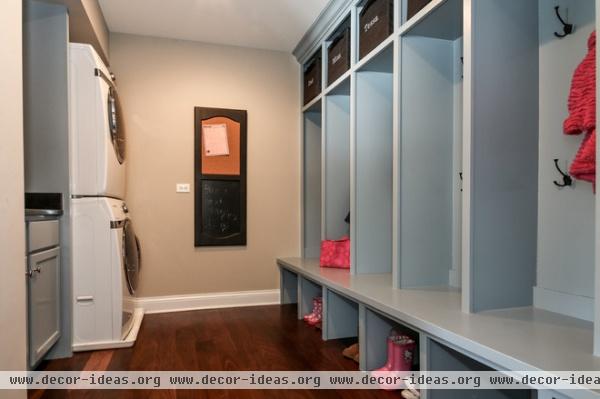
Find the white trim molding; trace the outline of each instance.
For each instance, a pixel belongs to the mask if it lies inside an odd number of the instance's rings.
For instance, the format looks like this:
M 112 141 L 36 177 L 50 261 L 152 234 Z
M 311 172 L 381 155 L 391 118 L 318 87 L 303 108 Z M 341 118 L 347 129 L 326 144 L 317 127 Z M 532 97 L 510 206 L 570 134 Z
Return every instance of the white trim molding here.
M 354 3 L 354 0 L 331 0 L 320 14 L 315 21 L 302 38 L 292 53 L 301 64 L 305 63 L 307 58 L 317 50 L 320 44 L 331 30 L 341 22 L 342 18 L 347 16 L 345 11 Z
M 594 321 L 594 299 L 589 297 L 575 295 L 551 290 L 536 286 L 534 289 L 534 307 L 545 310 L 589 321 Z
M 166 313 L 199 310 L 239 307 L 257 306 L 266 305 L 275 305 L 280 303 L 280 289 L 274 289 L 272 290 L 249 291 L 183 295 L 132 298 L 135 308 L 142 308 L 146 314 Z

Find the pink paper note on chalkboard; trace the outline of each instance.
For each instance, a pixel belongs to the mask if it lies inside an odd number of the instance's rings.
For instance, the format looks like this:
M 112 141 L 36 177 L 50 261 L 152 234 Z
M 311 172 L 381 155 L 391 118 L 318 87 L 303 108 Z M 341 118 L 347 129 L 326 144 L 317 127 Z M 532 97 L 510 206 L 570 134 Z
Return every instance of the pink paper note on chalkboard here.
M 204 124 L 202 127 L 204 150 L 206 156 L 226 156 L 230 155 L 226 124 Z

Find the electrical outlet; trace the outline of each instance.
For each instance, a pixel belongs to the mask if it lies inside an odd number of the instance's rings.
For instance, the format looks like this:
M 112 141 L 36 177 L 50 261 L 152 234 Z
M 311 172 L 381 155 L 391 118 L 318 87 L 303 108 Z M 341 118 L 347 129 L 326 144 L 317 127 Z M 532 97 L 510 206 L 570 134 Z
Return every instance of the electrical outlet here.
M 176 192 L 179 193 L 190 193 L 190 184 L 188 183 L 177 183 L 176 186 Z

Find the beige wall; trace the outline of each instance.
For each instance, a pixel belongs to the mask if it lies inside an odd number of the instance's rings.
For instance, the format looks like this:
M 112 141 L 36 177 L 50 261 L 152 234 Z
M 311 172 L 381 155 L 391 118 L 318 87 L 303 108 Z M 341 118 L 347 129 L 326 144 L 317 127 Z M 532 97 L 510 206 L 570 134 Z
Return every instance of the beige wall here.
M 117 34 L 111 37 L 111 69 L 115 72 L 126 118 L 128 141 L 128 187 L 127 200 L 143 249 L 143 268 L 141 273 L 140 292 L 141 296 L 153 296 L 272 289 L 278 286 L 278 274 L 275 263 L 275 257 L 299 255 L 300 177 L 299 95 L 298 91 L 299 67 L 291 55 L 277 52 L 202 44 L 191 42 Z M 248 114 L 248 245 L 244 247 L 194 249 L 194 195 L 175 193 L 175 183 L 193 183 L 194 153 L 194 106 L 246 109 Z
M 63 5 L 67 7 L 69 11 L 69 27 L 70 41 L 91 44 L 95 49 L 106 64 L 110 64 L 108 55 L 109 51 L 109 31 L 101 9 L 98 0 L 42 0 L 46 2 Z
M 109 47 L 109 31 L 101 9 L 98 0 L 82 0 L 82 4 L 93 32 L 96 38 L 97 44 L 101 49 L 101 53 L 104 53 L 103 58 L 105 62 L 110 63 L 108 59 Z
M 2 72 L 0 76 L 0 130 L 2 134 L 2 143 L 0 147 L 0 215 L 0 279 L 0 370 L 24 370 L 26 366 L 26 308 L 24 262 L 25 249 L 24 244 L 23 161 L 22 84 L 22 14 L 21 0 L 5 0 L 0 3 L 0 54 L 2 54 Z M 26 391 L 4 392 L 0 395 L 4 398 L 24 398 Z

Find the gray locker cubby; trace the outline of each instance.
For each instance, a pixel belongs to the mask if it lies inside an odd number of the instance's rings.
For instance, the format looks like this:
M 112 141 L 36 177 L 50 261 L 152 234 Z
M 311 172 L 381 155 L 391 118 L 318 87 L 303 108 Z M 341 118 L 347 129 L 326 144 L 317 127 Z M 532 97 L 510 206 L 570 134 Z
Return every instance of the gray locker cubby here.
M 450 282 L 450 270 L 457 267 L 454 256 L 460 247 L 460 219 L 456 216 L 460 209 L 460 176 L 462 165 L 458 149 L 461 145 L 462 127 L 460 123 L 462 116 L 462 1 L 449 0 L 435 10 L 412 29 L 405 31 L 400 39 L 402 52 L 401 71 L 401 140 L 400 237 L 399 288 L 426 286 L 447 286 Z
M 359 332 L 359 325 L 358 321 L 359 315 L 359 307 L 358 303 L 344 296 L 329 288 L 324 288 L 323 301 L 323 311 L 322 332 L 323 340 L 328 340 L 357 337 Z
M 319 257 L 322 226 L 322 122 L 321 101 L 318 102 L 304 112 L 303 165 L 304 170 L 303 181 L 303 255 L 306 257 Z
M 355 152 L 355 187 L 354 191 L 355 205 L 352 217 L 353 256 L 352 261 L 353 270 L 355 274 L 376 273 L 388 273 L 392 272 L 393 170 L 393 81 L 394 47 L 390 45 L 362 66 L 356 73 L 356 113 Z
M 414 339 L 417 344 L 415 352 L 415 366 L 417 366 L 419 357 L 419 333 L 383 314 L 367 306 L 360 305 L 360 327 L 359 336 L 360 358 L 360 369 L 366 371 L 372 371 L 384 366 L 387 360 L 387 339 L 392 329 L 400 333 L 409 336 Z
M 301 275 L 298 279 L 298 319 L 301 320 L 306 315 L 311 313 L 313 309 L 313 299 L 316 297 L 323 297 L 323 290 L 322 286 L 311 280 Z
M 350 110 L 351 105 L 350 98 L 350 81 L 348 77 L 325 96 L 326 117 L 324 135 L 325 135 L 324 162 L 325 187 L 324 212 L 325 229 L 324 238 L 333 240 L 349 235 L 349 226 L 345 221 L 347 215 L 350 211 L 350 125 L 351 121 Z
M 438 342 L 432 339 L 428 339 L 427 344 L 427 362 L 429 371 L 452 371 L 479 372 L 494 371 L 494 369 L 479 362 L 473 359 L 468 356 Z M 483 390 L 479 391 L 467 390 L 428 390 L 428 399 L 461 399 L 465 398 L 482 399 L 531 399 L 535 398 L 535 392 L 532 390 Z

